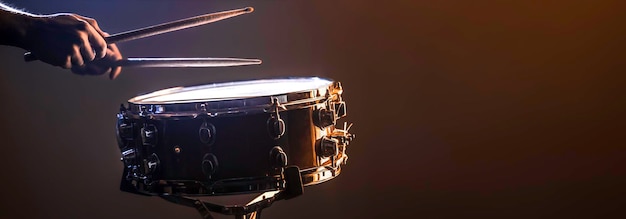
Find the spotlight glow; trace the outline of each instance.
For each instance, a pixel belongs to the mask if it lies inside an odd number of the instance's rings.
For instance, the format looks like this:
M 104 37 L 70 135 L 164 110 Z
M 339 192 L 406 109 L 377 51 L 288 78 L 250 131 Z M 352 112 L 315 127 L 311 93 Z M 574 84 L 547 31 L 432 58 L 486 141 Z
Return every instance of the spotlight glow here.
M 170 88 L 135 97 L 128 101 L 136 104 L 163 104 L 174 103 L 197 102 L 201 101 L 204 102 L 233 99 L 240 99 L 252 97 L 269 96 L 319 89 L 328 86 L 333 82 L 328 80 L 315 77 L 311 78 L 279 79 L 258 80 L 234 82 L 220 83 L 188 87 L 178 87 Z

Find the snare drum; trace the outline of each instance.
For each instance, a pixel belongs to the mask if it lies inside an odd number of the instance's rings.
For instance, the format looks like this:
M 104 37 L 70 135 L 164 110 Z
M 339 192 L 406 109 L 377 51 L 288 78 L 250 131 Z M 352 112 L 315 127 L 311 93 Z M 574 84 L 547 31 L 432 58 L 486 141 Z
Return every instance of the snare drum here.
M 346 105 L 341 96 L 343 90 L 340 83 L 320 78 L 298 78 L 272 79 L 219 83 L 188 87 L 178 87 L 166 89 L 135 97 L 129 100 L 128 106 L 122 105 L 117 118 L 117 137 L 125 168 L 121 187 L 123 191 L 149 195 L 223 195 L 261 192 L 285 189 L 285 167 L 298 166 L 303 186 L 318 184 L 336 177 L 347 160 L 346 147 L 353 138 L 345 122 L 342 128 L 334 127 L 338 119 L 346 115 Z

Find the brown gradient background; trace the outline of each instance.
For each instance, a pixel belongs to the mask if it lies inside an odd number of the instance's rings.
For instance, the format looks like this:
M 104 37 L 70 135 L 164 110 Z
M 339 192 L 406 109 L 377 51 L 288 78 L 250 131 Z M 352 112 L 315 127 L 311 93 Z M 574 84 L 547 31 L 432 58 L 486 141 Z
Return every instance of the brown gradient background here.
M 254 13 L 207 26 L 120 44 L 121 51 L 128 57 L 259 57 L 265 62 L 259 66 L 210 69 L 124 69 L 119 80 L 110 81 L 104 77 L 82 77 L 42 63 L 23 63 L 21 49 L 0 46 L 1 65 L 0 83 L 2 143 L 0 218 L 200 218 L 194 209 L 171 204 L 155 197 L 143 197 L 120 192 L 118 186 L 122 169 L 114 133 L 115 114 L 120 103 L 138 94 L 172 86 L 285 76 L 324 76 L 343 82 L 350 115 L 345 120 L 355 123 L 353 130 L 358 136 L 348 150 L 350 159 L 341 176 L 327 183 L 307 188 L 304 195 L 292 200 L 279 202 L 263 212 L 263 218 L 602 218 L 624 217 L 626 174 L 624 69 L 625 51 L 624 4 L 619 1 L 431 1 L 208 1 L 124 1 L 120 0 L 56 2 L 26 0 L 8 2 L 36 13 L 73 12 L 96 18 L 104 30 L 113 33 L 200 14 L 248 6 L 256 7 Z

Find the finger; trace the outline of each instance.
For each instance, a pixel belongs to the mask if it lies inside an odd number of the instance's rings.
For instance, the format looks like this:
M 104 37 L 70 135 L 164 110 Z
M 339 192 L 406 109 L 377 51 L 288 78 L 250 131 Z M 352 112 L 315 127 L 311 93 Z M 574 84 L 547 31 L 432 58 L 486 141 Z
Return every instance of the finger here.
M 80 51 L 81 49 L 79 45 L 72 45 L 73 51 L 71 55 L 71 64 L 69 67 L 76 65 L 76 66 L 80 66 L 84 65 L 84 61 L 83 59 Z
M 73 56 L 67 56 L 66 55 L 64 64 L 59 67 L 61 67 L 65 69 L 68 69 L 72 67 L 71 57 Z
M 110 59 L 115 61 L 120 60 L 123 58 L 119 49 L 116 44 L 109 44 L 108 46 L 107 55 L 109 58 Z
M 82 45 L 81 47 L 80 45 L 80 50 L 82 57 L 85 62 L 89 62 L 94 60 L 96 55 L 94 54 L 94 50 L 91 45 L 90 40 L 86 39 L 87 38 L 91 38 L 91 36 L 87 37 L 81 37 Z
M 113 44 L 108 47 L 107 51 L 107 55 L 103 59 L 95 60 L 94 61 L 85 63 L 85 67 L 81 68 L 75 68 L 75 73 L 94 75 L 109 74 L 109 78 L 112 79 L 117 78 L 121 71 L 121 68 L 118 66 L 112 66 L 116 60 L 122 59 L 121 54 L 116 46 Z
M 110 75 L 109 73 L 109 78 L 112 80 L 116 79 L 120 74 L 122 69 L 122 67 L 121 66 L 117 66 L 112 69 Z
M 105 36 L 104 34 L 105 32 L 101 30 L 96 20 L 92 18 L 83 16 L 81 15 L 74 14 L 75 17 L 79 19 L 81 19 L 89 23 L 100 35 Z
M 93 56 L 93 51 L 89 42 L 90 29 L 88 29 L 92 26 L 85 21 L 75 18 L 73 19 L 77 19 L 76 32 L 75 45 L 78 45 L 79 49 L 78 53 L 82 59 L 82 64 L 74 57 L 75 60 L 73 60 L 74 64 L 78 65 L 82 65 L 86 62 L 91 61 Z M 75 53 L 77 52 L 73 51 Z
M 122 56 L 118 48 L 115 44 L 110 44 L 107 52 L 107 56 L 111 58 L 110 59 L 113 63 L 113 61 L 117 61 L 122 59 Z M 116 79 L 120 74 L 122 69 L 121 66 L 118 66 L 113 68 L 109 77 L 112 80 Z
M 107 66 L 101 65 L 90 65 L 87 67 L 87 71 L 86 73 L 90 75 L 99 75 L 108 74 L 111 72 L 111 68 Z
M 102 58 L 106 55 L 107 44 L 105 39 L 103 38 L 109 35 L 105 33 L 105 32 L 101 30 L 96 20 L 92 18 L 86 17 L 79 15 L 74 14 L 74 16 L 78 19 L 88 23 L 90 27 L 88 30 L 90 34 L 90 39 L 89 39 L 96 52 L 97 57 Z M 96 34 L 91 34 L 93 33 L 98 33 Z
M 88 34 L 88 39 L 90 43 L 91 47 L 92 50 L 95 51 L 99 58 L 101 58 L 105 57 L 107 49 L 107 44 L 101 33 L 96 30 L 93 26 L 89 25 L 87 28 Z
M 100 61 L 96 61 L 88 63 L 85 66 L 81 66 L 73 67 L 72 70 L 74 73 L 84 75 L 99 75 L 106 74 L 110 73 L 111 69 L 107 64 Z
M 71 67 L 71 54 L 72 49 L 70 48 L 65 52 L 61 52 L 65 50 L 60 48 L 55 48 L 54 51 L 40 51 L 36 53 L 38 57 L 41 57 L 40 60 L 51 65 L 60 67 L 66 69 L 72 68 Z

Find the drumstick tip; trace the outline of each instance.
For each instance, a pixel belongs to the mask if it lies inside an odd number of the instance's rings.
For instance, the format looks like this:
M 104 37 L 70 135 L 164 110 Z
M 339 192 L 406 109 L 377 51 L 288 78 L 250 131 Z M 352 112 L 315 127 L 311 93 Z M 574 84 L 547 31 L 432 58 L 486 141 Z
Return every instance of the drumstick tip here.
M 254 10 L 254 8 L 252 7 L 246 7 L 244 10 L 244 12 L 248 13 L 252 13 Z

